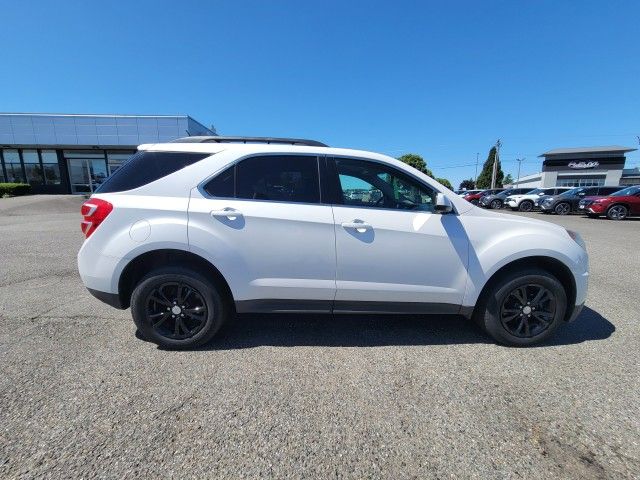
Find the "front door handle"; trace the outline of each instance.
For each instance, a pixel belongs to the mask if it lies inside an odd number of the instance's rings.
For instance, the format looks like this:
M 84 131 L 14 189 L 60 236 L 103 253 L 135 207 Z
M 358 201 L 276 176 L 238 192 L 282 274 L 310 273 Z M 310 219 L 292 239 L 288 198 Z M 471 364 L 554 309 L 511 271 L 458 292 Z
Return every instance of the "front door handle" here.
M 357 219 L 350 222 L 345 222 L 340 225 L 346 229 L 355 229 L 359 233 L 364 233 L 368 230 L 372 229 L 371 225 L 363 221 Z
M 235 220 L 242 217 L 242 213 L 239 211 L 230 207 L 228 207 L 221 210 L 212 210 L 210 213 L 211 216 L 217 218 L 226 218 L 230 220 Z

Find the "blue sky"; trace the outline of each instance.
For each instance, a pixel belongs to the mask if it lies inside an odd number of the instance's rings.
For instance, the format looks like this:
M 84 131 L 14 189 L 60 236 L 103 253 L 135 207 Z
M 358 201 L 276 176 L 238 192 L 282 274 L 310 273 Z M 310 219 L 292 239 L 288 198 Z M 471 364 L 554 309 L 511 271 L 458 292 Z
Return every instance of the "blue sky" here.
M 479 1 L 475 2 L 237 1 L 153 1 L 0 1 L 2 24 L 0 35 L 0 112 L 188 114 L 205 124 L 214 124 L 221 134 L 290 136 L 316 138 L 332 145 L 368 149 L 396 156 L 409 152 L 421 153 L 435 173 L 456 183 L 474 174 L 476 151 L 482 163 L 495 140 L 502 139 L 504 170 L 516 175 L 518 157 L 526 157 L 521 174 L 539 171 L 539 154 L 551 148 L 618 144 L 637 147 L 640 125 L 640 1 Z M 628 156 L 627 167 L 640 165 L 640 155 L 636 151 Z

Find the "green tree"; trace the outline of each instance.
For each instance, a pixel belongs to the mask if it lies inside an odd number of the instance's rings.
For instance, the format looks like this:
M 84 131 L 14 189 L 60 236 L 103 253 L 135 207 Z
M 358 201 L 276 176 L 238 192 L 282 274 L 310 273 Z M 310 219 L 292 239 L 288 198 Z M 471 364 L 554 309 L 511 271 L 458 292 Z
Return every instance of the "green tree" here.
M 485 189 L 491 187 L 491 180 L 494 161 L 496 160 L 496 148 L 494 145 L 490 151 L 487 160 L 484 162 L 482 170 L 476 182 L 477 188 Z M 500 187 L 503 185 L 504 173 L 501 167 L 500 160 L 497 158 L 497 164 L 496 187 Z
M 453 187 L 448 179 L 444 178 L 436 178 L 437 181 L 444 186 L 450 189 L 451 190 L 453 190 Z
M 463 180 L 460 184 L 459 189 L 462 190 L 464 189 L 469 190 L 475 189 L 475 181 L 474 183 L 473 179 L 466 179 L 468 180 Z
M 431 170 L 427 167 L 426 163 L 423 158 L 419 155 L 415 154 L 405 154 L 397 159 L 413 167 L 431 177 L 435 178 Z
M 514 180 L 511 174 L 510 173 L 506 175 L 503 180 L 503 185 L 512 184 L 513 184 Z

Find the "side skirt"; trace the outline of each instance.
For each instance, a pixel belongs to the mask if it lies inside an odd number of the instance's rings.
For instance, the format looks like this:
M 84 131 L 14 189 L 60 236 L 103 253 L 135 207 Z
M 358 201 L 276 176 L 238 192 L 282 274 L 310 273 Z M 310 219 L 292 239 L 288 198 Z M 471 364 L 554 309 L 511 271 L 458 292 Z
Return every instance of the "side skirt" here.
M 440 303 L 406 302 L 375 302 L 353 301 L 300 300 L 278 299 L 259 299 L 253 300 L 235 301 L 237 313 L 325 313 L 348 314 L 430 314 L 471 316 L 474 307 L 466 307 L 454 304 Z

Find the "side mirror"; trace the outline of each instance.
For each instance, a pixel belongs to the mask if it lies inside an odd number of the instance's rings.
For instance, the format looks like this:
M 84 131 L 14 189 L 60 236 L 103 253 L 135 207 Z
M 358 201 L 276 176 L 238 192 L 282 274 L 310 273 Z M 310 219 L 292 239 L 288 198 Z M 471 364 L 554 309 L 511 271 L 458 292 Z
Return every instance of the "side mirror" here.
M 453 212 L 453 206 L 451 202 L 445 195 L 441 193 L 437 193 L 435 207 L 435 212 L 443 214 Z

